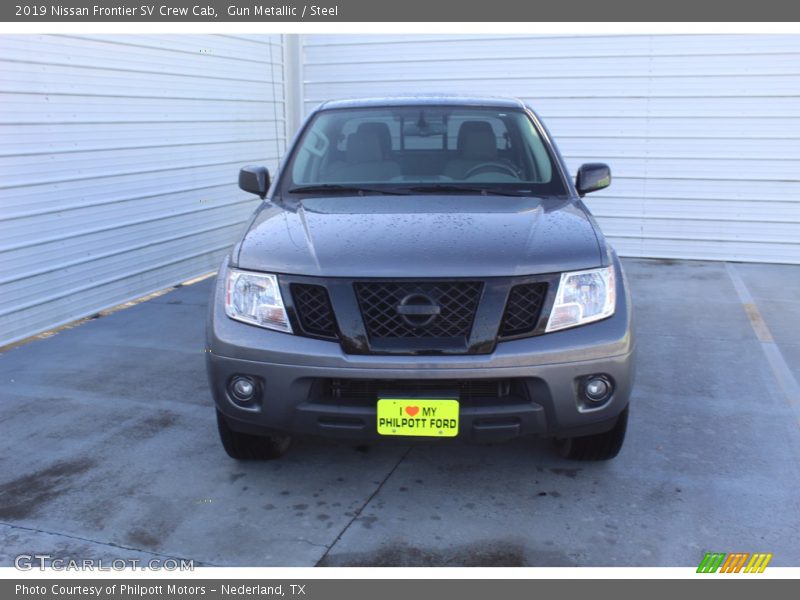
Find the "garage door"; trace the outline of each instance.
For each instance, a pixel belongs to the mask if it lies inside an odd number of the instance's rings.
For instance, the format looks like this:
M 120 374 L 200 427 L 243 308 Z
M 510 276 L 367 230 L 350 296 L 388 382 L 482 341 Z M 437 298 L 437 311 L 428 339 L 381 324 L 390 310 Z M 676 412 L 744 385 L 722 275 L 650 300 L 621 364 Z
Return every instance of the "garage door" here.
M 220 36 L 134 36 L 92 37 L 34 36 L 0 36 L 0 345 L 215 269 L 244 221 L 257 205 L 257 198 L 240 192 L 235 183 L 239 165 L 258 162 L 274 167 L 285 146 L 281 36 L 226 37 Z
M 754 35 L 501 37 L 457 36 L 309 36 L 302 38 L 305 110 L 326 99 L 362 95 L 427 92 L 515 95 L 529 102 L 546 121 L 558 141 L 573 174 L 582 162 L 600 160 L 610 163 L 614 177 L 613 187 L 586 200 L 620 254 L 630 256 L 800 263 L 800 36 L 758 36 Z

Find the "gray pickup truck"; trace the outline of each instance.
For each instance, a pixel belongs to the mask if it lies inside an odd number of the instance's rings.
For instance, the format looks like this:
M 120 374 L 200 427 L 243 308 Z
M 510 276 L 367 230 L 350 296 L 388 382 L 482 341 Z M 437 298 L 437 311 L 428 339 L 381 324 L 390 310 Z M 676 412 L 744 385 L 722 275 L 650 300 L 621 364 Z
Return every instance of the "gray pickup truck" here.
M 574 182 L 542 122 L 528 106 L 515 99 L 436 96 L 412 96 L 326 102 L 313 111 L 302 126 L 273 182 L 264 166 L 249 166 L 239 172 L 239 187 L 264 199 L 220 269 L 211 301 L 207 330 L 207 367 L 222 445 L 236 459 L 278 458 L 288 449 L 293 433 L 330 436 L 366 442 L 391 439 L 414 443 L 453 440 L 496 442 L 527 435 L 551 436 L 562 456 L 586 461 L 615 458 L 624 442 L 634 368 L 630 296 L 621 264 L 581 198 L 610 184 L 610 168 L 597 162 L 581 166 Z

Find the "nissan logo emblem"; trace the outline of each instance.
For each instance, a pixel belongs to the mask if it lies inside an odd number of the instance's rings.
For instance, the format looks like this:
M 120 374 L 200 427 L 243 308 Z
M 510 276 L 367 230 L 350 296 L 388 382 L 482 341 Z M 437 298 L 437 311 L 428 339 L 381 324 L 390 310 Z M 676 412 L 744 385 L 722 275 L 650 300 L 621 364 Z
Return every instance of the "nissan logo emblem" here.
M 412 327 L 424 327 L 431 324 L 440 313 L 441 309 L 437 302 L 427 295 L 420 293 L 412 293 L 403 298 L 400 303 L 395 309 L 405 323 Z

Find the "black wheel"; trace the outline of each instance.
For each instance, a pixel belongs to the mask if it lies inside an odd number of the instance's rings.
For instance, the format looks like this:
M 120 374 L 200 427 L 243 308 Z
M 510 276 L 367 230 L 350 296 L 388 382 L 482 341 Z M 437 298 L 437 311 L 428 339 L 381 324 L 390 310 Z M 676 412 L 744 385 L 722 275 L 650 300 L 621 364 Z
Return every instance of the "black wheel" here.
M 610 431 L 604 433 L 579 437 L 556 439 L 555 442 L 557 451 L 562 457 L 575 460 L 592 461 L 608 460 L 616 457 L 621 449 L 625 438 L 629 410 L 627 406 L 619 416 L 615 425 Z
M 218 430 L 221 442 L 227 454 L 232 458 L 239 460 L 268 460 L 280 458 L 289 448 L 291 441 L 290 436 L 260 436 L 236 432 L 230 428 L 221 412 L 217 409 L 217 418 Z

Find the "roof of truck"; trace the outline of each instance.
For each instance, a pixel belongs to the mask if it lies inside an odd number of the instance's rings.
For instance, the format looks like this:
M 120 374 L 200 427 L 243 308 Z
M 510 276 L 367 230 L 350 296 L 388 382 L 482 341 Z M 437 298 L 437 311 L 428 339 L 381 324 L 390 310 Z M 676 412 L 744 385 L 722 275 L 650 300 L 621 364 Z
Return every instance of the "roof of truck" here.
M 477 106 L 503 108 L 524 108 L 524 103 L 520 100 L 515 98 L 498 96 L 476 96 L 441 94 L 427 94 L 423 95 L 400 95 L 343 99 L 324 102 L 319 106 L 318 110 L 324 110 L 346 108 L 362 108 L 392 106 L 435 106 L 439 105 L 454 106 Z

